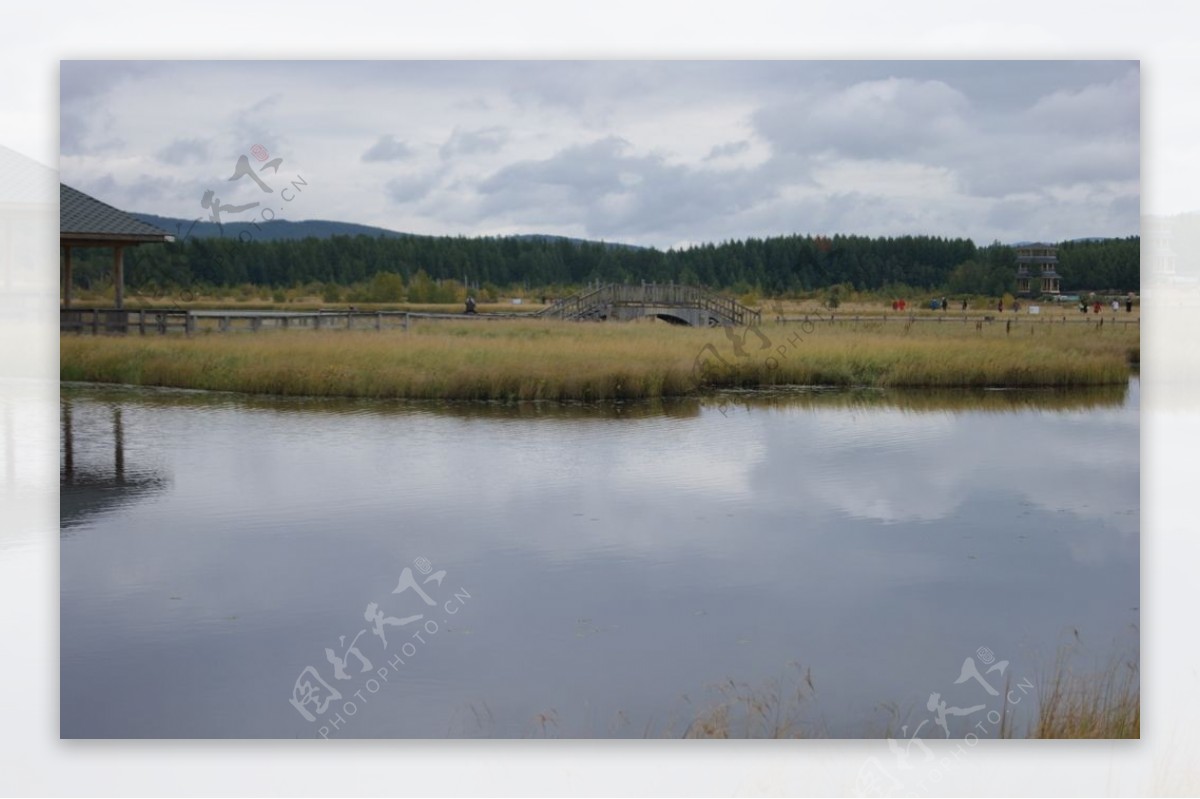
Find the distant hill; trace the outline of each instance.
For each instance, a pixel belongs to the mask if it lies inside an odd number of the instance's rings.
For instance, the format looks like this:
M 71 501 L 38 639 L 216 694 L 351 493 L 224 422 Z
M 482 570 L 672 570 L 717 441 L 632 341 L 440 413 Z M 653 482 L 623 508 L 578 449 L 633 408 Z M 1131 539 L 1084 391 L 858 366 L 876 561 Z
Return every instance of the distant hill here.
M 273 241 L 300 240 L 308 238 L 327 239 L 336 236 L 366 236 L 372 238 L 404 238 L 416 235 L 368 225 L 324 220 L 308 220 L 294 221 L 278 219 L 261 223 L 230 221 L 221 225 L 208 221 L 189 220 L 143 213 L 131 213 L 134 217 L 175 235 L 177 240 L 188 238 L 225 238 L 249 241 Z M 505 237 L 521 241 L 548 243 L 563 241 L 579 244 L 591 244 L 602 243 L 584 239 L 546 234 L 518 234 Z M 605 247 L 623 249 L 645 249 L 636 245 L 608 242 L 603 242 Z
M 260 223 L 232 221 L 219 225 L 210 221 L 198 221 L 133 212 L 131 215 L 170 233 L 181 241 L 184 237 L 199 238 L 215 238 L 219 237 L 252 241 L 268 241 L 299 240 L 307 238 L 325 239 L 338 235 L 353 236 L 363 235 L 373 238 L 397 238 L 411 235 L 373 226 L 324 220 L 305 220 L 301 221 L 277 220 Z

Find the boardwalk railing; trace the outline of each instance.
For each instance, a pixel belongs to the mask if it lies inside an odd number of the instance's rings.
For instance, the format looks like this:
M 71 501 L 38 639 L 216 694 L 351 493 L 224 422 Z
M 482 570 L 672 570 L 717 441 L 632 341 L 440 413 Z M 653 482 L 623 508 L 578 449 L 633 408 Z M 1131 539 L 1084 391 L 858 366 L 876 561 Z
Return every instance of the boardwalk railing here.
M 771 318 L 778 324 L 803 323 L 848 324 L 881 324 L 886 325 L 899 324 L 905 326 L 915 323 L 979 323 L 990 324 L 1006 322 L 1012 325 L 1042 327 L 1084 324 L 1102 328 L 1106 325 L 1116 327 L 1140 326 L 1140 317 L 1126 318 L 1119 314 L 1111 314 L 1107 316 L 1057 315 L 1051 314 L 1029 315 L 1017 313 L 957 313 L 949 315 L 934 314 L 926 315 L 887 313 L 878 314 L 842 313 L 806 313 L 788 316 L 778 315 Z
M 329 330 L 334 329 L 378 330 L 398 328 L 408 330 L 413 320 L 487 320 L 529 318 L 530 313 L 435 313 L 392 310 L 372 311 L 344 310 L 290 311 L 270 311 L 183 309 L 60 308 L 60 332 L 103 334 L 162 334 L 180 332 L 189 335 L 196 332 L 222 332 L 297 329 Z
M 60 331 L 79 333 L 126 333 L 130 332 L 164 334 L 173 331 L 189 334 L 195 330 L 195 318 L 190 312 L 178 310 L 133 310 L 89 308 L 60 309 Z
M 729 298 L 699 287 L 677 284 L 606 284 L 557 301 L 535 314 L 542 317 L 569 320 L 581 320 L 604 317 L 612 306 L 699 308 L 710 312 L 726 324 L 751 325 L 761 321 L 760 312 Z

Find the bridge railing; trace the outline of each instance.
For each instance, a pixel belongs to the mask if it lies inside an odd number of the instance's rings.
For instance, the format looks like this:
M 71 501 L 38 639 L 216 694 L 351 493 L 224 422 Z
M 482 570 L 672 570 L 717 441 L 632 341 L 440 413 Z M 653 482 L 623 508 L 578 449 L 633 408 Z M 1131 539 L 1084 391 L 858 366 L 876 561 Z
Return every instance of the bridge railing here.
M 609 305 L 642 306 L 653 306 L 657 305 L 698 308 L 711 311 L 722 318 L 739 325 L 757 324 L 761 319 L 761 313 L 736 301 L 699 287 L 682 284 L 664 284 L 648 283 L 643 285 L 621 284 L 606 284 L 557 301 L 536 315 L 564 319 L 576 319 L 599 307 Z
M 605 303 L 612 285 L 607 284 L 597 288 L 584 291 L 556 301 L 546 308 L 536 312 L 536 316 L 552 318 L 569 319 L 577 318 L 589 309 Z

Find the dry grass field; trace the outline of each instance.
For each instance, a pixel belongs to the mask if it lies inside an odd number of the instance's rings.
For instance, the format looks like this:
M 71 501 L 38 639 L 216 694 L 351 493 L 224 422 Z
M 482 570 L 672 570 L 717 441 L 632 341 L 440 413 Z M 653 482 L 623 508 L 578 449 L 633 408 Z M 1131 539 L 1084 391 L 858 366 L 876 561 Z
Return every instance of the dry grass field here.
M 1024 319 L 986 323 L 882 321 L 766 322 L 758 328 L 696 329 L 660 323 L 579 323 L 529 319 L 492 321 L 447 319 L 415 321 L 410 330 L 302 330 L 198 334 L 191 336 L 63 336 L 60 345 L 60 379 L 296 396 L 508 400 L 586 400 L 650 398 L 688 395 L 707 388 L 801 385 L 895 387 L 1063 387 L 1125 384 L 1140 351 L 1138 326 L 1066 324 Z

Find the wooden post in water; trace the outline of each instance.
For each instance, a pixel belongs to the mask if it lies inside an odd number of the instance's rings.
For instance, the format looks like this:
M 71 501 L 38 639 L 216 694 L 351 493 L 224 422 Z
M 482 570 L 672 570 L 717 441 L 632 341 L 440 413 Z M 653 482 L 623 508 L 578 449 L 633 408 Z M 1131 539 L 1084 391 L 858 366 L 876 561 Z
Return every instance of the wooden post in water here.
M 73 482 L 74 474 L 73 439 L 72 410 L 71 402 L 67 400 L 62 403 L 62 430 L 64 461 L 64 471 L 69 483 Z
M 113 412 L 114 459 L 114 467 L 116 478 L 119 483 L 124 483 L 125 471 L 124 457 L 122 412 L 120 407 L 114 407 Z

